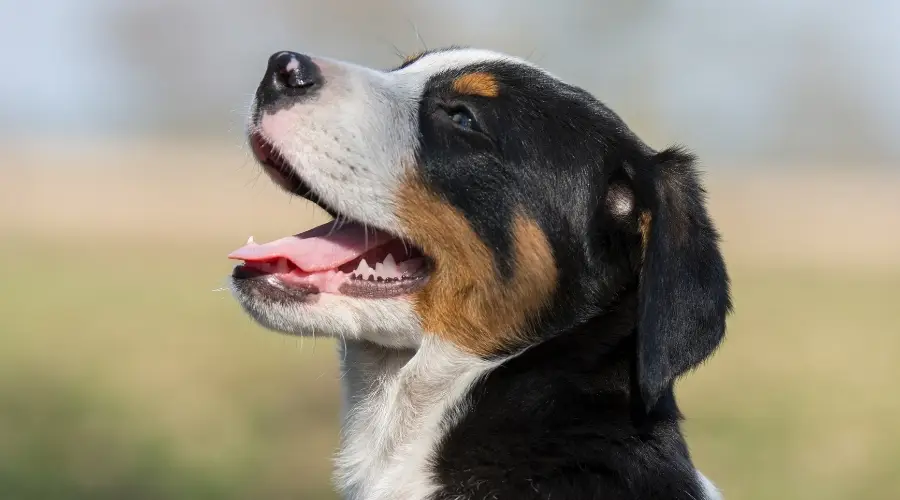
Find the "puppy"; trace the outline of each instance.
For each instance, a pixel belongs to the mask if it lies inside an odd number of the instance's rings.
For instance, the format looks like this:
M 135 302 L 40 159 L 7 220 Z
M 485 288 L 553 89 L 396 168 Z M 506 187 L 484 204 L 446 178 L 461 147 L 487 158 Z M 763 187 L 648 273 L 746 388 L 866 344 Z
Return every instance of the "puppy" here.
M 250 242 L 229 256 L 244 262 L 233 270 L 232 290 L 240 305 L 263 326 L 288 334 L 339 337 L 343 396 L 341 444 L 334 479 L 344 498 L 356 500 L 569 499 L 719 499 L 715 487 L 695 469 L 679 427 L 680 414 L 672 391 L 675 379 L 710 356 L 723 338 L 730 299 L 727 273 L 691 155 L 681 149 L 653 150 L 632 133 L 616 114 L 586 92 L 525 61 L 485 50 L 451 48 L 421 53 L 388 72 L 291 52 L 273 54 L 257 91 L 249 125 L 249 142 L 264 171 L 286 191 L 313 201 L 334 216 L 334 222 L 265 244 Z

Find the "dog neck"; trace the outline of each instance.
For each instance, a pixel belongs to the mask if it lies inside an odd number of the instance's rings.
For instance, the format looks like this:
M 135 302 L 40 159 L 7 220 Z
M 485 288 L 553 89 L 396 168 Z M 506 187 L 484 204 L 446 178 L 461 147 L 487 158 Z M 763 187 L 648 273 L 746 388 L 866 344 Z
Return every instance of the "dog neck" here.
M 434 336 L 426 336 L 418 350 L 392 349 L 361 341 L 347 341 L 339 346 L 342 393 L 341 424 L 341 445 L 336 461 L 336 483 L 346 499 L 426 498 L 436 489 L 425 469 L 445 429 L 452 424 L 451 420 L 467 402 L 466 395 L 473 384 L 502 361 L 483 361 Z

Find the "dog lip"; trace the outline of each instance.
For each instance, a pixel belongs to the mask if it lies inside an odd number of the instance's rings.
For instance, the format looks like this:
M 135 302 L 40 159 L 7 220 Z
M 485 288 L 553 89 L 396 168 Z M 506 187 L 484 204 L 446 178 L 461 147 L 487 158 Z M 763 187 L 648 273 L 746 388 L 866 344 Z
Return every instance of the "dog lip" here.
M 291 165 L 278 150 L 273 143 L 268 140 L 259 132 L 254 132 L 250 134 L 249 140 L 253 154 L 259 163 L 268 170 L 270 174 L 276 174 L 279 179 L 285 184 L 281 187 L 289 188 L 290 182 L 296 180 L 296 176 Z
M 269 282 L 271 275 L 249 266 L 237 265 L 232 272 L 232 284 L 243 293 L 255 295 L 269 302 L 289 303 L 304 302 L 310 302 L 317 297 L 319 290 L 311 286 L 307 287 L 293 286 L 280 280 L 278 281 L 284 286 L 276 286 Z
M 244 293 L 255 295 L 271 302 L 292 303 L 300 302 L 309 303 L 315 300 L 322 291 L 314 285 L 301 285 L 261 270 L 250 265 L 236 265 L 232 272 L 232 278 L 234 285 Z M 340 286 L 336 293 L 350 298 L 365 299 L 382 299 L 408 296 L 420 290 L 426 286 L 430 277 L 427 268 L 408 278 L 392 282 L 349 279 Z M 278 284 L 273 284 L 270 280 L 276 280 Z

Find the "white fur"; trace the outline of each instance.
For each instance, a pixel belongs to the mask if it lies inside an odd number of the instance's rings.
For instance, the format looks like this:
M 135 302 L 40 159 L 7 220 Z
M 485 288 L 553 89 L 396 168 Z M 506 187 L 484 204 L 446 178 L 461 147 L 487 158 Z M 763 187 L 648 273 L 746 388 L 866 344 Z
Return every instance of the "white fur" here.
M 457 49 L 453 50 L 429 53 L 418 59 L 410 65 L 395 72 L 399 75 L 422 74 L 425 80 L 438 73 L 456 68 L 460 68 L 484 62 L 507 62 L 518 65 L 530 67 L 548 73 L 543 69 L 538 67 L 526 60 L 502 53 L 481 49 Z
M 280 150 L 301 177 L 309 183 L 320 197 L 339 212 L 349 217 L 398 234 L 400 230 L 394 211 L 395 196 L 405 170 L 404 164 L 413 159 L 417 137 L 417 102 L 410 99 L 401 99 L 397 89 L 379 72 L 346 64 L 316 59 L 327 83 L 312 97 L 288 108 L 262 115 L 259 127 L 260 132 Z
M 409 300 L 404 298 L 369 300 L 325 293 L 317 295 L 308 301 L 298 301 L 289 303 L 266 300 L 253 291 L 247 291 L 232 283 L 232 292 L 248 314 L 265 327 L 281 332 L 295 335 L 340 338 L 348 340 L 363 340 L 394 348 L 417 348 L 422 337 L 420 321 Z M 277 288 L 284 288 L 276 279 L 270 276 L 267 280 L 268 285 Z
M 698 471 L 697 473 L 702 487 L 703 487 L 705 494 L 705 498 L 702 500 L 723 500 L 723 496 L 717 487 L 704 475 Z
M 434 336 L 427 336 L 418 351 L 402 351 L 386 349 L 370 344 L 349 342 L 343 347 L 341 368 L 344 391 L 342 446 L 336 461 L 336 482 L 348 500 L 426 499 L 439 487 L 432 478 L 429 462 L 436 450 L 436 445 L 457 416 L 465 413 L 465 397 L 472 385 L 503 361 L 486 361 L 466 353 L 452 344 Z

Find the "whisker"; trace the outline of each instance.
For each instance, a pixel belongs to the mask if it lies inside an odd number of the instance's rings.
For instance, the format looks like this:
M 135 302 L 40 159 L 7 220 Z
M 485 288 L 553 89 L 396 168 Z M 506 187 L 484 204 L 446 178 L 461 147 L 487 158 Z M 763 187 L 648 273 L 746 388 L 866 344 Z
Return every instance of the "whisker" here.
M 262 170 L 260 169 L 253 178 L 253 179 L 249 181 L 245 184 L 245 188 L 247 188 L 254 189 L 259 179 L 262 175 Z
M 398 46 L 394 43 L 381 36 L 378 36 L 379 41 L 388 45 L 393 49 L 395 55 L 402 60 L 405 56 L 404 52 L 400 50 Z
M 368 245 L 368 228 L 366 223 L 364 222 L 363 221 L 364 233 L 364 245 L 367 249 Z
M 411 19 L 408 19 L 409 24 L 411 25 L 419 42 L 422 46 L 423 48 L 426 52 L 429 50 L 427 45 L 422 38 L 417 26 Z
M 341 215 L 339 212 L 335 217 L 334 222 L 329 230 L 328 236 L 330 237 L 335 231 L 339 230 L 342 223 Z
M 223 286 L 220 287 L 212 290 L 212 292 L 231 292 L 233 287 L 233 284 L 231 280 L 226 278 L 227 279 L 223 279 Z

